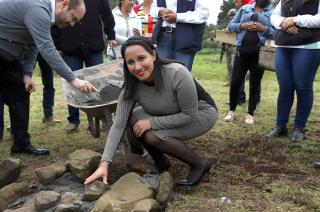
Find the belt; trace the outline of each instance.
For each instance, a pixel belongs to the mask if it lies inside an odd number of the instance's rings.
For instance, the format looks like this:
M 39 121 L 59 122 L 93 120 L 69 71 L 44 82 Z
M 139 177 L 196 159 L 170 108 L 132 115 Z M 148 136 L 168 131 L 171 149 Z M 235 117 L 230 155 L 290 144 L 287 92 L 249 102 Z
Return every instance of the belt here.
M 164 31 L 170 33 L 175 32 L 176 28 L 175 28 L 171 26 L 167 26 L 165 27 L 161 27 L 161 31 Z

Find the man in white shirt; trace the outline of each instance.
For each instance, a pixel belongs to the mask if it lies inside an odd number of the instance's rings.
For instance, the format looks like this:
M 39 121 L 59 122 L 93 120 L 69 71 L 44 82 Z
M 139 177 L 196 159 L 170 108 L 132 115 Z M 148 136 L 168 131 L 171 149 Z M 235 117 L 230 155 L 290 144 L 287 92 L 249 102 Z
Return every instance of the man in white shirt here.
M 152 17 L 158 18 L 158 21 L 153 32 L 153 40 L 157 45 L 158 51 L 161 57 L 169 58 L 178 60 L 184 63 L 187 68 L 191 71 L 195 53 L 200 50 L 202 46 L 202 39 L 206 20 L 209 18 L 209 9 L 206 5 L 207 1 L 203 0 L 154 0 L 150 13 Z

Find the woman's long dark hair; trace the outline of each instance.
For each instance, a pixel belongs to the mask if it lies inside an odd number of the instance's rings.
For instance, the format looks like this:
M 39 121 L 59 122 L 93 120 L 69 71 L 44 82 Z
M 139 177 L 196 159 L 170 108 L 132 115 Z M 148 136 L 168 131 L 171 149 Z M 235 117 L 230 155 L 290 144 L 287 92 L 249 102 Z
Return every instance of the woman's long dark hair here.
M 124 97 L 126 99 L 133 99 L 135 95 L 137 87 L 138 82 L 139 80 L 129 72 L 127 64 L 125 60 L 125 52 L 127 48 L 128 47 L 134 45 L 138 45 L 144 48 L 148 53 L 153 54 L 153 51 L 156 49 L 152 43 L 145 38 L 141 36 L 134 36 L 130 38 L 122 45 L 121 49 L 121 53 L 122 57 L 124 60 L 123 71 L 124 69 L 124 82 L 123 89 L 125 90 Z M 171 63 L 182 63 L 180 62 L 175 60 L 167 59 L 159 57 L 157 50 L 156 52 L 156 58 L 154 62 L 154 85 L 156 90 L 160 90 L 162 87 L 164 83 L 163 83 L 161 70 L 163 65 Z

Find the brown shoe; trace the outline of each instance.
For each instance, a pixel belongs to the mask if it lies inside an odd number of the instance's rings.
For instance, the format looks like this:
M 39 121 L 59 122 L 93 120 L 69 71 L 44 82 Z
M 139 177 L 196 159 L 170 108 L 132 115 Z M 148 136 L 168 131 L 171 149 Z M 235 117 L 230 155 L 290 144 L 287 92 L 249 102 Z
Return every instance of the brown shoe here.
M 59 123 L 62 121 L 54 116 L 49 116 L 51 117 L 45 117 L 42 119 L 43 123 Z
M 80 125 L 77 124 L 69 123 L 66 130 L 67 133 L 73 133 L 78 132 L 78 126 Z

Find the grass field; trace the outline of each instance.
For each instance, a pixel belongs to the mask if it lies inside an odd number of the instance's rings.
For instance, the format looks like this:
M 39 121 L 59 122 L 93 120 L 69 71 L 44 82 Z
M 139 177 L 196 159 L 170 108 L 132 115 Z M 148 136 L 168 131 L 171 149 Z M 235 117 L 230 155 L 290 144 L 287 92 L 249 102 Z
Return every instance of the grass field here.
M 313 162 L 320 159 L 319 129 L 320 115 L 320 79 L 319 75 L 314 83 L 315 97 L 314 104 L 307 128 L 306 139 L 298 144 L 292 144 L 289 138 L 266 140 L 262 136 L 274 128 L 278 87 L 274 72 L 267 71 L 264 76 L 262 84 L 262 102 L 255 115 L 256 121 L 253 126 L 244 125 L 244 117 L 246 113 L 246 105 L 237 108 L 238 119 L 233 124 L 222 121 L 228 110 L 228 92 L 229 88 L 224 86 L 227 82 L 226 75 L 226 64 L 217 62 L 219 57 L 218 52 L 207 49 L 198 54 L 194 63 L 193 74 L 212 95 L 219 108 L 219 119 L 214 128 L 207 134 L 188 143 L 192 149 L 201 155 L 213 158 L 216 162 L 215 166 L 199 186 L 191 188 L 176 188 L 174 199 L 168 205 L 167 211 L 320 211 L 320 172 L 313 167 Z M 48 147 L 51 151 L 51 156 L 37 157 L 19 155 L 23 163 L 23 169 L 20 180 L 34 181 L 34 169 L 67 157 L 69 153 L 80 148 L 87 148 L 102 152 L 106 138 L 105 132 L 100 138 L 95 139 L 88 133 L 85 113 L 81 114 L 82 121 L 79 133 L 67 135 L 64 130 L 67 125 L 67 106 L 62 97 L 60 85 L 60 80 L 56 77 L 56 86 L 55 115 L 64 120 L 60 123 L 53 126 L 42 124 L 42 87 L 40 81 L 40 77 L 36 75 L 35 78 L 38 83 L 38 90 L 31 96 L 30 131 L 33 145 Z M 187 174 L 187 167 L 177 160 L 173 160 L 171 171 L 176 180 L 180 179 Z M 6 131 L 4 140 L 0 145 L 0 159 L 8 158 L 11 142 L 9 134 Z M 290 120 L 289 130 L 291 133 L 295 109 L 294 106 Z M 8 116 L 6 111 L 5 121 L 8 125 Z

